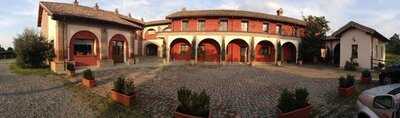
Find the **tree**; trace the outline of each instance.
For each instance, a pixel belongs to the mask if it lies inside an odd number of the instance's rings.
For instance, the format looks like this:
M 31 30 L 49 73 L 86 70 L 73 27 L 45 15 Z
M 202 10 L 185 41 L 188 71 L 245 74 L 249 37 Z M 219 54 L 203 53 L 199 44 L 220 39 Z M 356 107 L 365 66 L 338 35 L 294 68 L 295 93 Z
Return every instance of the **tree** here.
M 6 51 L 5 50 L 0 44 L 0 52 Z
M 306 16 L 308 17 L 303 17 L 304 21 L 306 22 L 305 35 L 304 39 L 302 41 L 301 54 L 304 61 L 309 62 L 313 61 L 315 59 L 320 57 L 320 50 L 322 47 L 322 41 L 326 39 L 326 34 L 330 29 L 329 25 L 328 27 L 329 20 L 328 22 L 324 16 L 318 16 L 320 17 L 314 16 Z
M 400 38 L 398 34 L 396 33 L 390 38 L 390 42 L 389 40 L 387 47 L 387 51 L 394 54 L 400 54 Z
M 36 68 L 43 67 L 47 64 L 45 64 L 46 59 L 48 59 L 48 51 L 52 49 L 49 43 L 34 30 L 32 29 L 25 29 L 23 33 L 22 34 L 18 34 L 16 38 L 14 38 L 14 44 L 16 56 L 16 64 L 21 67 L 26 68 Z

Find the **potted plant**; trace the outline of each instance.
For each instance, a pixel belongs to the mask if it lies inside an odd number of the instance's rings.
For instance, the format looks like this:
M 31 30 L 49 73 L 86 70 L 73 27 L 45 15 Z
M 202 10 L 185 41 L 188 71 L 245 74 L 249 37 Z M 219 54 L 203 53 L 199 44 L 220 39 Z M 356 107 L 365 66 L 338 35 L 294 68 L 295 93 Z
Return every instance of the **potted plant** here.
M 281 66 L 282 61 L 281 63 L 282 57 L 282 47 L 280 42 L 278 42 L 277 47 L 277 57 L 278 55 L 277 60 L 277 66 Z
M 133 81 L 129 81 L 122 77 L 120 77 L 115 81 L 114 81 L 113 85 L 113 89 L 111 91 L 111 96 L 112 100 L 125 106 L 129 107 L 132 103 L 133 100 L 135 96 L 135 92 L 134 91 L 135 87 Z
M 83 76 L 82 81 L 83 85 L 89 88 L 95 87 L 96 85 L 95 77 L 94 77 L 93 73 L 89 68 L 87 71 L 86 69 L 83 73 Z
M 210 118 L 211 115 L 209 111 L 210 99 L 209 95 L 206 94 L 205 90 L 204 90 L 199 94 L 188 89 L 184 87 L 182 87 L 177 91 L 178 95 L 178 100 L 180 103 L 174 114 L 175 118 Z
M 339 79 L 339 83 L 338 92 L 340 96 L 346 96 L 344 97 L 350 96 L 352 95 L 355 89 L 354 82 L 355 84 L 355 81 L 354 76 L 350 75 L 347 75 L 347 78 L 343 77 L 340 77 Z
M 364 69 L 361 74 L 361 75 L 360 79 L 363 84 L 369 84 L 372 79 L 371 74 L 371 73 L 368 69 Z
M 309 94 L 307 90 L 303 88 L 297 88 L 294 93 L 286 89 L 284 89 L 280 96 L 278 106 L 278 118 L 309 118 L 311 113 L 312 107 L 308 102 L 308 96 Z
M 75 65 L 72 63 L 67 63 L 67 72 L 68 76 L 75 76 L 75 72 L 76 68 L 75 70 Z

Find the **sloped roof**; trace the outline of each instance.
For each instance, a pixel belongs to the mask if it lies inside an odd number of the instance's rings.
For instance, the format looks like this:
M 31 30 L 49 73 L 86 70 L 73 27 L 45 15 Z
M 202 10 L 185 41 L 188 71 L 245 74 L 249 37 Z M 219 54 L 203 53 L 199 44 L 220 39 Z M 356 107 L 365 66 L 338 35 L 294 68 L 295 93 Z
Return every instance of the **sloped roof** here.
M 171 14 L 166 17 L 168 19 L 178 18 L 195 17 L 238 17 L 253 18 L 269 20 L 276 21 L 280 22 L 291 23 L 304 26 L 306 25 L 306 22 L 302 20 L 297 19 L 284 16 L 280 16 L 268 14 L 257 12 L 248 11 L 238 10 L 183 10 Z
M 106 22 L 115 23 L 121 25 L 137 28 L 141 28 L 144 24 L 142 21 L 132 18 L 118 14 L 117 13 L 103 10 L 84 6 L 77 5 L 64 3 L 50 2 L 42 2 L 44 1 L 40 2 L 40 9 L 42 9 L 46 10 L 49 14 L 50 15 L 54 17 L 75 17 L 88 19 L 102 21 Z M 40 27 L 40 20 L 39 18 L 39 24 L 38 24 Z
M 155 20 L 153 21 L 145 22 L 145 26 L 159 25 L 168 24 L 172 23 L 171 22 L 170 20 Z
M 365 32 L 372 35 L 376 37 L 380 40 L 385 41 L 390 41 L 387 38 L 380 33 L 375 30 L 371 28 L 360 24 L 353 21 L 351 21 L 336 31 L 330 36 L 334 37 L 338 37 L 337 38 L 348 30 L 352 28 L 355 28 Z

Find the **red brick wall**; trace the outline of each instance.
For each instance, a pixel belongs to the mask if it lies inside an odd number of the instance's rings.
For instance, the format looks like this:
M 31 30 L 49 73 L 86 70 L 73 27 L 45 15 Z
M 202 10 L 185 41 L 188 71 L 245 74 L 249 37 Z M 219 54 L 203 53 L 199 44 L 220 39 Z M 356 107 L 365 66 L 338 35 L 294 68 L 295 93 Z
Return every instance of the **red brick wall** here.
M 287 36 L 293 36 L 293 26 L 298 27 L 299 35 L 300 36 L 304 36 L 304 27 L 302 26 L 295 26 L 294 24 L 282 23 L 278 23 L 274 21 L 268 21 L 269 23 L 269 34 L 276 34 L 276 26 L 277 24 L 282 25 L 282 35 Z M 212 32 L 219 31 L 219 24 L 220 18 L 206 18 L 205 27 L 206 32 Z M 262 26 L 264 22 L 264 20 L 256 19 L 248 19 L 249 23 L 249 32 L 264 33 L 262 30 Z M 228 31 L 233 32 L 242 32 L 241 29 L 241 23 L 243 19 L 241 18 L 231 18 L 229 19 L 228 20 Z M 176 32 L 180 32 L 182 28 L 181 23 L 183 19 L 173 19 L 171 25 L 172 27 L 172 31 Z M 197 23 L 200 18 L 189 18 L 190 19 L 184 19 L 189 21 L 189 31 L 194 32 L 198 30 L 197 27 Z M 203 18 L 201 18 L 201 19 L 205 19 Z

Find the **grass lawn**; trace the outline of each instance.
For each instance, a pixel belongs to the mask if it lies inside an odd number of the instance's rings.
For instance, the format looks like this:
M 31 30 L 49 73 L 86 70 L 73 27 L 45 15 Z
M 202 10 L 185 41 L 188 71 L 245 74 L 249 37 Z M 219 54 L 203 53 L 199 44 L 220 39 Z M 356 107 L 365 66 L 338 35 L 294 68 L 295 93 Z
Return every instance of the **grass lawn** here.
M 386 57 L 387 65 L 398 64 L 400 64 L 400 55 L 390 53 L 386 53 Z
M 18 66 L 14 63 L 9 63 L 9 68 L 11 72 L 16 74 L 19 75 L 35 75 L 44 76 L 52 74 L 54 74 L 50 69 L 50 68 L 46 67 L 48 68 L 22 68 Z

